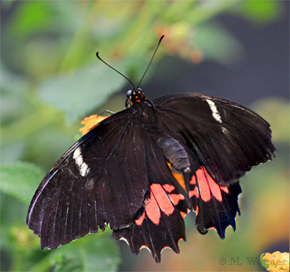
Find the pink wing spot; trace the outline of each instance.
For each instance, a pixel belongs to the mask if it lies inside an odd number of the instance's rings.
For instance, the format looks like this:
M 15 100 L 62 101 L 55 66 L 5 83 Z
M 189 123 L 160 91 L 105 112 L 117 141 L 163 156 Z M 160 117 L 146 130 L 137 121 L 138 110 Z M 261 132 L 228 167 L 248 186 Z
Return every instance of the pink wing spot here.
M 220 186 L 220 189 L 224 191 L 224 192 L 228 194 L 229 192 L 229 191 L 228 187 L 224 186 Z
M 144 211 L 140 218 L 135 220 L 135 223 L 139 226 L 141 226 L 145 218 L 145 213 Z
M 181 240 L 185 241 L 184 240 L 183 238 L 179 238 L 178 242 L 183 241 Z
M 217 231 L 216 227 L 210 227 L 207 229 L 211 229 Z
M 196 216 L 197 216 L 199 212 L 199 207 L 197 205 L 195 210 Z
M 150 200 L 149 201 L 145 207 L 145 210 L 148 217 L 154 224 L 158 225 L 160 221 L 161 213 L 157 203 L 151 189 L 150 198 Z
M 212 178 L 207 172 L 204 167 L 204 171 L 206 171 L 206 174 L 210 189 L 213 195 L 218 201 L 222 202 L 222 196 L 220 187 Z
M 189 183 L 192 185 L 196 185 L 196 179 L 194 175 L 193 174 L 192 178 Z
M 166 190 L 170 192 L 174 190 L 174 186 L 167 184 L 163 185 L 163 187 L 159 184 L 152 184 L 150 187 L 151 191 L 150 194 L 150 198 L 145 205 L 145 211 L 141 216 L 139 219 L 135 220 L 136 225 L 141 226 L 145 218 L 145 213 L 147 214 L 146 215 L 153 223 L 157 225 L 160 223 L 161 213 L 160 209 L 167 215 L 171 215 L 174 211 L 174 207 L 172 203 L 172 202 L 176 205 L 176 201 L 178 203 L 180 199 L 184 199 L 185 198 L 180 195 L 173 194 L 173 199 L 171 203 L 171 201 L 165 191 Z
M 202 200 L 207 201 L 209 201 L 211 198 L 211 193 L 218 201 L 222 201 L 222 196 L 220 187 L 212 178 L 207 171 L 203 165 L 202 168 L 197 171 L 196 173 L 199 184 L 200 193 Z
M 197 198 L 199 197 L 199 194 L 198 189 L 196 186 L 195 189 L 189 192 L 189 196 L 190 198 L 194 196 Z
M 209 186 L 206 174 L 206 172 L 203 166 L 202 167 L 202 168 L 197 170 L 196 174 L 199 186 L 200 195 L 202 200 L 207 202 L 208 201 L 211 199 L 211 195 Z
M 184 197 L 180 194 L 171 194 L 169 195 L 172 202 L 175 206 L 178 205 L 178 204 L 180 200 L 184 200 Z
M 184 219 L 187 214 L 184 212 L 180 211 L 180 214 L 183 219 Z
M 139 249 L 142 250 L 140 249 L 147 248 L 145 249 L 149 250 L 148 246 L 144 245 L 141 245 Z
M 173 213 L 174 211 L 174 207 L 171 202 L 166 193 L 160 184 L 153 184 L 149 187 L 151 188 L 151 192 L 153 192 L 153 194 L 157 202 L 157 204 L 163 212 L 167 215 L 169 215 Z
M 163 185 L 162 185 L 165 190 L 169 193 L 171 193 L 175 188 L 173 185 L 165 184 Z

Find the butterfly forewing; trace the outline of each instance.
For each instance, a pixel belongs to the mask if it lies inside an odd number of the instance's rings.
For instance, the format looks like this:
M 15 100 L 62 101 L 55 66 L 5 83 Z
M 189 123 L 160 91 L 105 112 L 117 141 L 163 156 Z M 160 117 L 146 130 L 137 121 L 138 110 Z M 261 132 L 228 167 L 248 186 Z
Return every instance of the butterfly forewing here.
M 271 142 L 271 131 L 268 123 L 255 113 L 237 104 L 221 99 L 209 96 L 194 94 L 186 94 L 182 95 L 173 95 L 160 98 L 153 101 L 157 108 L 160 123 L 165 132 L 182 142 L 187 151 L 195 157 L 191 160 L 195 163 L 197 158 L 201 165 L 206 165 L 207 170 L 219 185 L 229 185 L 230 182 L 236 181 L 254 166 L 267 161 L 272 157 L 275 148 Z M 193 165 L 193 170 L 197 165 Z
M 130 110 L 125 110 L 105 120 L 88 133 L 67 151 L 51 170 L 41 183 L 33 198 L 28 212 L 27 223 L 32 230 L 41 237 L 41 247 L 55 248 L 92 232 L 97 232 L 99 227 L 104 231 L 106 223 L 113 229 L 121 228 L 132 223 L 134 217 L 143 203 L 144 193 L 147 189 L 148 183 L 144 165 L 146 165 L 144 154 L 145 143 L 142 138 L 143 134 L 138 130 L 137 119 L 133 117 Z
M 235 103 L 214 97 L 196 94 L 184 94 L 180 95 L 172 95 L 159 98 L 153 101 L 157 109 L 160 125 L 165 133 L 182 143 L 189 156 L 191 173 L 182 176 L 192 202 L 192 208 L 195 212 L 197 228 L 201 234 L 205 234 L 209 228 L 215 228 L 221 238 L 225 238 L 225 231 L 228 226 L 232 226 L 235 231 L 235 216 L 240 213 L 237 200 L 241 190 L 238 180 L 242 176 L 254 166 L 269 160 L 273 155 L 275 148 L 271 142 L 271 131 L 267 122 L 255 113 Z

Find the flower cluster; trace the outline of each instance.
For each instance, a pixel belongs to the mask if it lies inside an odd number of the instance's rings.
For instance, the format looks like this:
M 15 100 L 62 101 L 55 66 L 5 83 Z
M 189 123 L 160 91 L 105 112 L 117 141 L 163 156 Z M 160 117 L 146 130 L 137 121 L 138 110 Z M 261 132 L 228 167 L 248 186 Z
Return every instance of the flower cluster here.
M 155 31 L 158 37 L 165 35 L 163 43 L 163 46 L 169 55 L 177 55 L 184 59 L 189 60 L 195 63 L 200 63 L 204 57 L 202 52 L 194 41 L 195 32 L 191 25 L 187 23 L 183 22 L 181 23 L 175 23 L 170 26 L 166 25 L 156 24 L 155 27 Z
M 99 123 L 108 117 L 110 116 L 91 115 L 91 116 L 85 118 L 81 121 L 81 125 L 82 124 L 86 125 L 78 130 L 84 135 L 87 133 L 94 127 Z
M 279 251 L 277 251 L 273 253 L 266 253 L 261 255 L 261 264 L 269 271 L 274 272 L 289 271 L 289 253 L 286 252 L 282 253 Z

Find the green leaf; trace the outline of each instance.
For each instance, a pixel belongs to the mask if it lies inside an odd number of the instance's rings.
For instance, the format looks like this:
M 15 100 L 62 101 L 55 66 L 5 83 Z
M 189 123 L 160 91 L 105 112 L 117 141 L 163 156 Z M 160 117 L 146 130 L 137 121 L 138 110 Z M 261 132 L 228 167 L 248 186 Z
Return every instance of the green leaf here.
M 249 19 L 257 23 L 266 23 L 281 19 L 280 18 L 283 13 L 283 7 L 284 3 L 281 2 L 283 1 L 259 1 L 255 0 L 253 1 L 245 1 L 243 2 L 243 6 L 241 10 L 244 16 Z
M 99 63 L 95 65 L 89 65 L 80 69 L 74 73 L 67 74 L 58 76 L 45 80 L 40 87 L 40 96 L 43 100 L 64 112 L 65 114 L 67 124 L 71 124 L 77 120 L 84 117 L 90 111 L 95 108 L 99 107 L 116 91 L 120 90 L 126 81 L 123 77 L 119 76 L 112 70 L 102 63 Z M 113 66 L 117 69 L 117 65 Z
M 55 250 L 51 254 L 51 262 L 54 267 L 54 271 L 71 272 L 84 271 L 117 271 L 120 260 L 120 254 L 119 249 L 114 240 L 109 236 L 110 232 L 108 230 L 104 233 L 91 234 L 85 237 L 79 239 L 66 246 L 60 248 Z
M 265 254 L 263 252 L 260 256 L 260 261 L 261 265 L 265 268 L 268 269 L 269 267 L 267 260 L 263 258 Z
M 32 33 L 40 32 L 47 28 L 49 23 L 49 19 L 51 11 L 50 3 L 43 1 L 30 1 L 17 6 L 16 13 L 14 17 L 15 18 L 11 25 L 13 34 L 18 35 L 25 36 Z
M 14 197 L 28 205 L 36 189 L 40 183 L 44 176 L 43 172 L 36 166 L 30 163 L 24 162 L 19 162 L 9 165 L 5 165 L 0 167 L 0 175 L 1 177 L 0 190 L 4 193 Z
M 1 125 L 10 123 L 12 118 L 19 118 L 19 113 L 23 113 L 27 106 L 25 95 L 29 88 L 28 82 L 24 77 L 20 76 L 15 73 L 11 72 L 5 65 L 1 64 L 0 66 L 1 74 L 1 82 L 0 91 L 1 99 L 0 103 L 1 113 Z
M 288 145 L 289 141 L 290 133 L 289 122 L 290 124 L 290 105 L 288 100 L 283 98 L 272 97 L 269 97 L 258 100 L 252 106 L 255 112 L 262 116 L 271 126 L 273 141 L 276 142 L 284 143 Z
M 2 145 L 1 146 L 1 151 L 0 164 L 2 164 L 0 165 L 13 163 L 20 160 L 24 153 L 26 147 L 26 143 L 23 141 L 16 141 L 8 144 Z

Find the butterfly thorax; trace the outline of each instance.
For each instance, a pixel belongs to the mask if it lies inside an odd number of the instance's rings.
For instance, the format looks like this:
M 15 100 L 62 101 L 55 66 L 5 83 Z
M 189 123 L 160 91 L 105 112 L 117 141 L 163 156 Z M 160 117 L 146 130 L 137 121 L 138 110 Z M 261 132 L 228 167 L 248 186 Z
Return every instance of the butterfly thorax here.
M 145 129 L 147 130 L 158 146 L 162 151 L 167 161 L 177 170 L 186 173 L 190 172 L 190 165 L 188 155 L 185 149 L 181 143 L 177 140 L 165 133 L 158 124 L 158 119 L 155 106 L 143 93 L 142 89 L 138 88 L 137 90 L 131 90 L 127 92 L 127 103 L 128 107 L 133 108 L 136 114 L 143 124 Z
M 143 89 L 138 88 L 137 90 L 129 90 L 127 93 L 127 101 L 126 103 L 127 107 L 135 109 L 135 113 L 145 126 L 146 127 L 147 125 L 156 127 L 158 120 L 157 122 L 157 117 L 154 105 L 144 94 L 142 90 Z
M 136 89 L 138 90 L 129 90 L 127 93 L 127 104 L 129 104 L 129 107 L 132 107 L 137 104 L 143 104 L 145 102 L 152 104 L 152 102 L 148 100 L 148 99 L 144 94 L 141 88 Z M 129 101 L 131 103 L 128 103 L 128 99 Z

